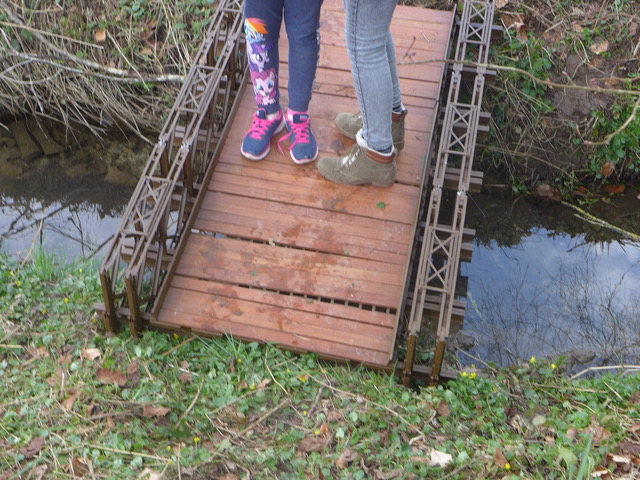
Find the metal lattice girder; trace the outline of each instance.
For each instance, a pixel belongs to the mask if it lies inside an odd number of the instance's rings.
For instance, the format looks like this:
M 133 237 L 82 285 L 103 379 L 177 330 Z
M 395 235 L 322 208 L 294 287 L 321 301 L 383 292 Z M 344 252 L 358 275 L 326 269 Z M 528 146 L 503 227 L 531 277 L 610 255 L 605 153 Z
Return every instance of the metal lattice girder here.
M 487 64 L 491 36 L 492 24 L 495 8 L 494 3 L 484 1 L 466 0 L 464 6 L 461 21 L 461 29 L 458 38 L 458 44 L 454 59 L 459 62 L 471 61 L 483 64 Z
M 488 58 L 494 8 L 493 2 L 465 0 L 460 25 L 455 55 L 444 112 L 439 145 L 436 153 L 432 179 L 432 189 L 426 204 L 426 218 L 416 276 L 412 307 L 408 327 L 408 350 L 404 370 L 405 384 L 411 375 L 415 353 L 416 339 L 421 326 L 427 298 L 436 299 L 438 314 L 435 357 L 432 372 L 432 380 L 437 381 L 442 365 L 446 340 L 448 336 L 455 299 L 455 290 L 458 274 L 467 204 L 467 194 L 472 180 L 472 165 L 477 137 L 484 86 L 484 75 Z M 458 169 L 457 193 L 452 216 L 447 226 L 440 223 L 440 214 L 445 177 L 447 170 L 452 165 Z M 464 62 L 476 62 L 475 77 L 471 93 L 461 79 Z
M 189 71 L 146 165 L 123 218 L 118 232 L 101 268 L 101 279 L 108 327 L 115 330 L 118 317 L 118 309 L 128 306 L 132 330 L 135 334 L 141 322 L 141 308 L 148 309 L 159 292 L 174 252 L 189 224 L 193 207 L 199 192 L 199 184 L 209 171 L 219 145 L 218 141 L 246 81 L 247 67 L 243 28 L 242 2 L 237 0 L 221 0 L 210 27 Z M 182 140 L 180 147 L 176 148 L 177 134 Z M 200 144 L 198 148 L 198 138 L 205 138 Z M 146 293 L 142 299 L 143 287 Z

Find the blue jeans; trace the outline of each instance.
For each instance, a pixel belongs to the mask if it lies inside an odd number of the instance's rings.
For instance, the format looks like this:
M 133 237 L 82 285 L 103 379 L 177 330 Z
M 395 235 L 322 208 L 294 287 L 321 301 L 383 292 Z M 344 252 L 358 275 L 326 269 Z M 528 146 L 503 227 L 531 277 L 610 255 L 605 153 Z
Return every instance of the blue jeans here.
M 319 32 L 320 9 L 324 0 L 246 0 L 244 7 L 245 29 L 250 70 L 257 105 L 270 113 L 275 113 L 280 109 L 279 74 L 279 42 L 281 25 L 284 18 L 289 44 L 289 109 L 301 112 L 307 111 L 311 97 L 318 62 L 320 41 Z
M 393 108 L 398 108 L 402 105 L 396 61 L 395 48 L 390 29 L 391 20 L 398 0 L 343 0 L 346 13 L 346 41 L 363 124 L 362 134 L 370 149 L 385 151 L 391 148 L 393 144 L 391 130 L 391 113 Z

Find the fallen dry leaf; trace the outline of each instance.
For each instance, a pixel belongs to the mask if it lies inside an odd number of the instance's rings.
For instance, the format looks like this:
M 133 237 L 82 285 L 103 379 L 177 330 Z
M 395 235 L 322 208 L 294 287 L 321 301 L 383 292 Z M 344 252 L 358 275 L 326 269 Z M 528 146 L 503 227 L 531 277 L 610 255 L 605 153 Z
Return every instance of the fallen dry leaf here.
M 75 456 L 71 458 L 71 463 L 70 465 L 72 473 L 74 477 L 82 477 L 89 473 L 90 470 L 86 462 L 86 459 Z
M 46 347 L 42 346 L 40 347 L 27 347 L 27 352 L 34 358 L 40 359 L 44 358 L 48 358 L 50 355 Z
M 598 55 L 607 52 L 609 48 L 609 42 L 606 40 L 601 40 L 603 41 L 593 43 L 590 47 L 590 50 L 594 53 Z
M 127 372 L 126 370 L 127 375 L 133 375 L 139 372 L 140 366 L 138 362 L 137 361 L 133 361 L 127 368 Z
M 186 372 L 178 375 L 178 378 L 181 383 L 192 383 L 193 381 L 192 376 L 190 373 L 186 373 Z
M 634 455 L 640 455 L 640 442 L 626 441 L 618 443 L 618 447 L 622 453 Z
M 306 437 L 299 442 L 298 443 L 298 449 L 303 452 L 308 453 L 317 452 L 325 448 L 325 446 L 329 444 L 330 439 L 322 436 L 314 436 L 316 435 Z
M 584 433 L 588 435 L 591 434 L 593 435 L 593 441 L 594 445 L 596 445 L 607 439 L 611 437 L 611 433 L 603 427 L 599 425 L 597 418 L 594 416 L 592 419 L 591 425 L 585 429 L 584 428 Z
M 45 444 L 45 439 L 42 437 L 36 437 L 30 442 L 28 446 L 22 448 L 20 451 L 27 459 L 34 456 L 41 451 Z
M 100 357 L 101 353 L 99 349 L 95 348 L 88 348 L 81 351 L 81 358 L 84 359 L 90 360 L 94 360 Z
M 326 423 L 325 424 L 324 421 L 319 430 L 319 435 L 326 437 L 330 434 L 330 430 Z
M 170 410 L 169 408 L 165 407 L 145 406 L 143 409 L 143 416 L 147 418 L 158 417 L 164 417 Z
M 452 455 L 447 453 L 432 449 L 430 455 L 430 459 L 429 466 L 437 466 L 443 468 L 448 467 L 451 463 L 453 459 Z
M 70 396 L 66 398 L 62 404 L 62 405 L 65 410 L 70 411 L 73 409 L 73 406 L 79 395 L 79 392 L 76 390 L 70 390 Z
M 621 184 L 617 185 L 612 184 L 604 186 L 604 190 L 608 193 L 613 194 L 619 194 L 624 192 L 625 190 L 625 185 Z
M 609 470 L 603 467 L 598 467 L 592 472 L 591 477 L 594 478 L 598 478 L 608 480 L 612 478 L 610 473 Z
M 163 476 L 161 472 L 155 471 L 148 468 L 146 468 L 138 475 L 137 479 L 140 480 L 162 480 Z
M 495 7 L 499 9 L 504 7 L 509 4 L 509 0 L 496 0 L 495 3 Z
M 615 165 L 611 162 L 605 162 L 601 169 L 601 173 L 605 178 L 610 176 L 615 170 Z
M 116 371 L 104 368 L 100 368 L 97 372 L 97 377 L 99 381 L 103 384 L 116 384 L 120 387 L 124 387 L 127 383 L 127 379 L 126 375 L 119 371 Z
M 439 404 L 438 403 L 437 411 L 440 416 L 445 417 L 449 417 L 451 413 L 451 409 L 450 408 L 445 400 L 441 400 Z
M 348 467 L 358 458 L 358 454 L 349 448 L 345 448 L 342 452 L 339 457 L 336 461 L 336 466 L 341 469 L 344 469 Z
M 98 43 L 104 42 L 106 39 L 106 30 L 102 29 L 99 29 L 95 31 L 94 36 L 95 41 Z
M 495 463 L 501 468 L 505 468 L 505 467 L 508 462 L 505 456 L 501 450 L 500 449 L 496 449 L 495 453 L 493 458 Z

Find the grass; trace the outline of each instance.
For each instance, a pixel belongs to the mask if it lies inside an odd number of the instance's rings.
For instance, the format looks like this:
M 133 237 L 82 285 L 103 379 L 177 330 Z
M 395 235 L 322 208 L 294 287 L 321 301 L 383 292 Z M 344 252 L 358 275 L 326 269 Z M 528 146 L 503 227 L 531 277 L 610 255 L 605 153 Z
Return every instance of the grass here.
M 33 261 L 21 262 L 0 256 L 0 478 L 70 478 L 157 479 L 161 478 L 288 479 L 416 479 L 420 478 L 457 479 L 584 479 L 602 464 L 615 474 L 625 466 L 606 460 L 611 454 L 637 461 L 640 376 L 629 373 L 572 381 L 559 374 L 559 367 L 536 359 L 503 371 L 487 366 L 462 372 L 458 379 L 437 387 L 404 388 L 391 376 L 366 369 L 325 363 L 310 355 L 294 355 L 271 346 L 226 339 L 207 339 L 146 331 L 140 338 L 106 333 L 92 306 L 101 299 L 96 264 L 63 264 L 41 253 Z

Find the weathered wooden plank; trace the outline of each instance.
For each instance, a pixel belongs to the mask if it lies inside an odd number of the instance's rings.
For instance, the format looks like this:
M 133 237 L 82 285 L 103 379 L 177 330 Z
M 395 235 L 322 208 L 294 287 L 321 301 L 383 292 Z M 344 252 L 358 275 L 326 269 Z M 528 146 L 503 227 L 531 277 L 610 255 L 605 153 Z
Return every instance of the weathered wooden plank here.
M 177 273 L 204 279 L 217 279 L 223 282 L 324 297 L 388 308 L 397 308 L 402 282 L 402 270 L 396 265 L 341 256 L 286 248 L 280 248 L 233 239 L 192 234 L 178 265 Z
M 409 225 L 385 221 L 373 222 L 367 219 L 305 207 L 294 206 L 247 197 L 223 194 L 218 192 L 208 192 L 194 226 L 196 229 L 286 246 L 342 255 L 347 255 L 354 258 L 374 258 L 380 261 L 404 265 L 411 247 L 412 229 Z

